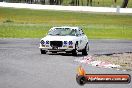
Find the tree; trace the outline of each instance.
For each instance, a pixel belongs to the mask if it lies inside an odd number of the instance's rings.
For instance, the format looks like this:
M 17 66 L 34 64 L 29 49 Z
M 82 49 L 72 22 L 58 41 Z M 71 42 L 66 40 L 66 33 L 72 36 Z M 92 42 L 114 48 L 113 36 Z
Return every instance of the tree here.
M 58 0 L 58 5 L 61 5 L 63 2 L 63 0 Z
M 81 3 L 83 7 L 83 0 L 81 0 Z
M 116 1 L 118 0 L 114 0 L 114 3 L 118 2 Z
M 41 4 L 45 4 L 45 0 L 40 0 L 41 2 Z
M 53 5 L 54 4 L 54 0 L 49 0 L 50 5 Z
M 79 0 L 75 0 L 75 5 L 78 6 L 79 6 Z
M 71 0 L 70 5 L 75 5 L 75 0 Z
M 120 7 L 125 8 L 126 8 L 129 0 L 123 0 L 122 6 Z
M 87 0 L 87 7 L 88 5 L 92 6 L 92 0 Z

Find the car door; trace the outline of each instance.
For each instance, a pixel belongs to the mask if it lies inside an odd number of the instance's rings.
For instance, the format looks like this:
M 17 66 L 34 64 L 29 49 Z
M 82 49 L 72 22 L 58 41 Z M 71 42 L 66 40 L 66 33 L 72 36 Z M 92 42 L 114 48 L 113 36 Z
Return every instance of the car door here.
M 80 29 L 78 29 L 78 45 L 79 49 L 82 49 L 84 46 L 83 41 L 84 43 L 84 37 Z
M 84 49 L 86 45 L 87 41 L 87 37 L 84 33 L 82 29 L 79 30 L 81 39 L 80 41 L 81 45 L 81 49 Z

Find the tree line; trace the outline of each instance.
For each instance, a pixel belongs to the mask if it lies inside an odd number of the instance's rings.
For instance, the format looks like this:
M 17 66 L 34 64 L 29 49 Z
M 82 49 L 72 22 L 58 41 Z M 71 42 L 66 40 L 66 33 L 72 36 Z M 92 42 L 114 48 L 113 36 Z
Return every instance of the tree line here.
M 35 3 L 47 4 L 46 3 L 46 1 L 49 1 L 47 2 L 51 5 L 62 5 L 63 1 L 64 0 L 4 0 L 4 1 L 13 2 L 19 2 L 32 3 L 30 4 Z M 93 1 L 96 1 L 94 0 L 85 0 L 86 1 L 84 2 L 84 0 L 75 0 L 71 0 L 69 4 L 74 6 L 78 6 L 82 5 L 83 7 L 84 3 L 87 3 L 85 4 L 88 6 L 92 6 L 93 5 Z M 128 1 L 130 0 L 121 0 L 123 1 L 121 6 L 122 8 L 126 8 L 128 4 Z M 111 0 L 115 3 L 118 1 L 116 0 Z M 99 0 L 98 0 L 98 4 L 99 2 Z
M 63 1 L 64 0 L 5 0 L 3 1 L 12 2 L 19 2 L 32 3 L 30 4 L 35 3 L 41 3 L 45 4 L 46 1 L 48 1 L 50 5 L 62 5 Z M 69 4 L 71 5 L 80 6 L 78 5 L 83 5 L 84 1 L 85 0 L 71 0 Z M 92 5 L 92 0 L 87 0 L 87 5 Z

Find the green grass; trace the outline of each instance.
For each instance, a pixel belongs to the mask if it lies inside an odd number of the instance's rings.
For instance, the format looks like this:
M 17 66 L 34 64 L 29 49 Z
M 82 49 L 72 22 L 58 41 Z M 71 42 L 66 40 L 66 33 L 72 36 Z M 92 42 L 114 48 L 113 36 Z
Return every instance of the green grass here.
M 109 39 L 132 39 L 132 15 L 128 15 L 110 14 L 104 14 L 90 13 L 72 12 L 66 12 L 54 11 L 36 10 L 20 9 L 4 8 L 0 8 L 0 37 L 3 38 L 39 38 L 44 36 L 48 31 L 51 27 L 56 26 L 78 26 L 82 27 L 89 38 L 96 39 L 100 39 L 104 38 Z
M 45 26 L 37 24 L 33 25 L 35 24 L 29 24 L 31 25 L 27 24 L 29 25 L 23 24 L 10 24 L 6 23 L 8 24 L 1 24 L 0 27 L 0 37 L 3 38 L 38 38 L 42 37 L 47 33 L 49 28 L 51 28 L 49 26 Z

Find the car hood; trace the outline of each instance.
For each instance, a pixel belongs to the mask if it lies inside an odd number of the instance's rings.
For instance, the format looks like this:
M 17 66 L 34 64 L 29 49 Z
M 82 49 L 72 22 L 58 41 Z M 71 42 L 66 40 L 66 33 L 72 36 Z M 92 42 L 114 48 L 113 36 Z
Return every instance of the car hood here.
M 55 36 L 47 35 L 47 36 L 41 39 L 41 40 L 48 41 L 69 41 L 76 40 L 78 38 L 75 36 Z

